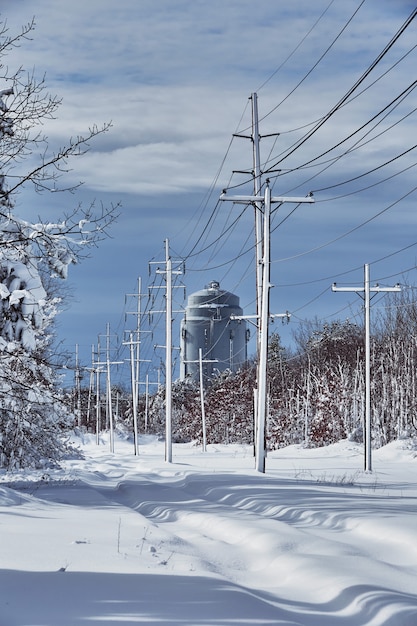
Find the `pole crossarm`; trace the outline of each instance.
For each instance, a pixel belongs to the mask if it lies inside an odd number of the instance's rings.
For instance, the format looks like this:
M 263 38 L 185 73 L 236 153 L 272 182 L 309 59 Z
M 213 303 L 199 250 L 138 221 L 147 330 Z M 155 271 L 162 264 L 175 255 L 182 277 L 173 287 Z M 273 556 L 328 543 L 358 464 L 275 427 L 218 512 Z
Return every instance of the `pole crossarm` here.
M 94 362 L 94 365 L 99 365 L 97 366 L 104 365 L 102 366 L 109 365 L 115 365 L 122 364 L 125 362 L 123 361 L 105 361 L 103 362 L 98 361 Z
M 217 359 L 202 359 L 202 361 L 201 362 L 205 364 L 208 363 L 217 363 L 220 361 Z M 200 363 L 200 360 L 198 359 L 196 360 L 188 360 L 182 361 L 187 364 L 191 364 Z
M 354 292 L 359 295 L 365 292 L 365 287 L 337 287 L 336 283 L 333 283 L 332 288 L 332 292 Z M 392 287 L 380 287 L 378 284 L 373 287 L 369 287 L 369 292 L 373 293 L 392 292 L 400 292 L 402 287 L 398 284 Z
M 264 202 L 264 195 L 254 196 L 238 196 L 228 196 L 224 191 L 220 196 L 220 200 L 225 201 L 231 201 L 235 203 L 240 203 L 244 204 Z M 271 196 L 270 201 L 272 203 L 314 203 L 315 201 L 313 196 L 294 197 L 278 196 Z
M 243 320 L 248 321 L 256 327 L 260 326 L 258 323 L 262 316 L 254 314 L 255 315 L 231 315 L 230 318 L 231 321 L 241 321 Z M 275 318 L 279 318 L 286 319 L 289 323 L 290 317 L 291 319 L 291 314 L 287 311 L 288 312 L 278 314 L 274 314 L 270 313 L 268 318 L 273 322 Z
M 253 314 L 255 315 L 230 315 L 230 320 L 235 320 L 239 321 L 240 320 L 244 320 L 259 319 L 259 315 Z M 270 313 L 269 316 L 271 319 L 278 318 L 289 318 L 291 317 L 291 313 L 287 312 L 283 313 L 275 314 Z
M 166 313 L 166 309 L 162 310 L 159 310 L 151 309 L 147 312 L 148 316 L 150 314 L 164 314 Z M 179 309 L 181 310 L 172 310 L 172 313 L 183 313 L 184 311 L 184 309 Z M 149 332 L 153 332 L 151 331 L 146 331 Z M 175 287 L 174 285 L 173 288 Z

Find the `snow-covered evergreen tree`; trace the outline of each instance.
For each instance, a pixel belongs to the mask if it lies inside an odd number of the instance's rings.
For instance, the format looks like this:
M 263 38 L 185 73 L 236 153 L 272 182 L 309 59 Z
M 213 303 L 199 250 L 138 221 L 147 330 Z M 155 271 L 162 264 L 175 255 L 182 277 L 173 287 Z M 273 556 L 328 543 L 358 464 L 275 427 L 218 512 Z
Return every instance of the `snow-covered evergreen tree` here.
M 79 206 L 63 218 L 53 223 L 31 222 L 19 218 L 15 213 L 14 197 L 23 186 L 33 185 L 35 191 L 58 190 L 60 175 L 65 172 L 67 158 L 84 153 L 87 141 L 108 128 L 91 128 L 86 138 L 79 137 L 57 152 L 48 154 L 48 139 L 38 134 L 37 128 L 44 120 L 53 117 L 60 101 L 44 93 L 43 80 L 37 83 L 33 76 L 25 78 L 20 70 L 11 76 L 0 62 L 0 79 L 7 87 L 0 91 L 0 466 L 10 469 L 26 466 L 41 466 L 55 462 L 61 457 L 65 447 L 62 441 L 62 427 L 70 423 L 71 418 L 62 400 L 57 373 L 52 363 L 52 329 L 59 302 L 53 287 L 56 278 L 66 278 L 69 265 L 78 261 L 88 246 L 96 243 L 105 236 L 106 228 L 115 218 L 115 207 L 103 209 L 97 214 L 93 205 L 86 210 Z M 17 37 L 8 37 L 6 28 L 0 29 L 0 59 L 32 31 L 33 24 L 28 24 Z M 35 166 L 31 160 L 34 147 L 44 146 L 39 162 Z M 29 167 L 23 167 L 28 158 Z

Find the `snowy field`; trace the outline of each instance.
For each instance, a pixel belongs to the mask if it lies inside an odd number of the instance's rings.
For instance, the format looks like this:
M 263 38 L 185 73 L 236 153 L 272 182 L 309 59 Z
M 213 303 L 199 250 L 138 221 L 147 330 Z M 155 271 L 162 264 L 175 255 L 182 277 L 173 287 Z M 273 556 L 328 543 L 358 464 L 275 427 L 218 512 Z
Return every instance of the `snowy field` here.
M 149 624 L 155 626 L 301 625 L 308 626 L 417 626 L 417 449 L 408 441 L 394 443 L 373 453 L 373 473 L 364 474 L 362 446 L 347 442 L 311 451 L 295 445 L 268 455 L 265 476 L 256 472 L 251 448 L 240 446 L 209 446 L 206 454 L 193 445 L 173 445 L 173 464 L 164 463 L 164 444 L 151 437 L 141 440 L 139 457 L 133 455 L 133 444 L 117 439 L 113 455 L 105 439 L 99 447 L 92 439 L 77 442 L 85 458 L 67 460 L 61 470 L 0 475 L 0 626 L 56 626 Z

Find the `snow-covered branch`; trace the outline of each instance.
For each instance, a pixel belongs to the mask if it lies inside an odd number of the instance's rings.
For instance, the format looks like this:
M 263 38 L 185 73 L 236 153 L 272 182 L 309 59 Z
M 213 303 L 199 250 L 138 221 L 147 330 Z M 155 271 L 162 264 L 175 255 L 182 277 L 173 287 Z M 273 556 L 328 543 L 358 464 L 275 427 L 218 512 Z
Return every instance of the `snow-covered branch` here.
M 42 129 L 44 122 L 55 117 L 61 101 L 47 92 L 45 78 L 37 79 L 34 73 L 26 74 L 21 67 L 13 75 L 1 62 L 4 56 L 29 37 L 34 27 L 33 20 L 17 36 L 8 36 L 6 27 L 0 25 L 0 466 L 15 467 L 40 462 L 42 458 L 56 459 L 62 451 L 60 428 L 68 413 L 57 389 L 58 376 L 53 363 L 51 332 L 60 301 L 55 292 L 55 278 L 66 278 L 69 266 L 87 256 L 90 248 L 109 236 L 109 228 L 118 215 L 118 205 L 105 206 L 95 202 L 86 207 L 79 204 L 54 220 L 23 220 L 15 213 L 15 197 L 23 189 L 31 186 L 35 193 L 66 191 L 74 192 L 81 184 L 65 185 L 65 174 L 70 170 L 70 159 L 84 155 L 93 139 L 111 128 L 111 124 L 92 125 L 86 134 L 69 139 L 68 143 L 53 151 Z

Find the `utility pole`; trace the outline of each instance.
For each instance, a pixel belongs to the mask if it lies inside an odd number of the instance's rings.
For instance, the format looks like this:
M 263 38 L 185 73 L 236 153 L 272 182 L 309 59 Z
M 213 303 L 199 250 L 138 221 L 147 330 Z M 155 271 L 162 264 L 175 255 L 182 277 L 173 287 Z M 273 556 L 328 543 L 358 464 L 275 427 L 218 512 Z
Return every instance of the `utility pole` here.
M 98 338 L 97 349 L 97 361 L 94 361 L 94 348 L 92 348 L 92 370 L 96 375 L 96 444 L 99 445 L 99 436 L 101 428 L 101 414 L 100 391 L 100 375 L 102 371 L 101 365 L 99 365 L 100 361 L 100 338 Z
M 199 348 L 199 373 L 200 393 L 201 411 L 202 419 L 203 441 L 203 452 L 206 452 L 206 445 L 207 441 L 206 436 L 206 427 L 205 412 L 204 397 L 203 374 L 203 367 L 202 348 Z
M 137 297 L 137 311 L 127 311 L 125 315 L 136 315 L 137 319 L 136 324 L 136 339 L 134 340 L 132 331 L 129 332 L 129 341 L 124 341 L 123 345 L 129 345 L 131 378 L 132 407 L 134 438 L 134 454 L 138 456 L 139 452 L 138 421 L 137 416 L 138 411 L 140 376 L 140 363 L 145 360 L 140 359 L 140 354 L 141 334 L 144 332 L 151 332 L 141 330 L 142 315 L 141 306 L 141 299 L 145 295 L 141 293 L 141 276 L 138 279 L 138 290 L 137 294 L 127 294 L 126 297 Z
M 129 340 L 122 343 L 125 345 L 129 345 L 130 357 L 131 382 L 132 404 L 134 440 L 134 454 L 139 455 L 139 444 L 138 421 L 138 412 L 139 390 L 140 381 L 138 379 L 139 365 L 137 360 L 139 356 L 138 351 L 136 354 L 136 368 L 135 365 L 135 360 L 134 347 L 140 343 L 140 340 L 134 340 L 132 331 L 131 333 L 130 331 Z M 140 362 L 151 361 L 148 359 L 140 359 Z
M 105 366 L 106 376 L 106 409 L 109 422 L 110 438 L 110 451 L 114 453 L 114 429 L 112 405 L 111 385 L 110 370 L 110 365 L 122 364 L 124 361 L 110 361 L 110 324 L 107 322 L 106 339 L 106 360 L 101 363 L 98 356 L 98 361 L 94 364 L 97 368 L 98 376 L 99 378 L 99 370 L 100 366 Z
M 155 385 L 160 386 L 160 382 L 153 382 L 149 381 L 149 374 L 146 374 L 145 379 L 146 380 L 139 383 L 145 385 L 145 406 L 144 425 L 144 429 L 146 433 L 148 429 L 148 424 L 149 402 L 149 385 Z
M 130 350 L 131 383 L 132 401 L 133 422 L 134 440 L 134 454 L 137 455 L 139 454 L 138 427 L 137 413 L 138 403 L 138 384 L 137 373 L 135 373 L 135 364 L 134 349 L 135 343 L 140 344 L 139 339 L 135 342 L 133 339 L 133 334 L 131 331 L 129 339 L 129 342 L 124 342 L 125 344 L 128 343 Z
M 95 371 L 93 367 L 94 359 L 94 345 L 92 345 L 92 357 L 91 355 L 92 367 L 87 369 L 87 371 L 90 371 L 89 390 L 88 396 L 87 413 L 86 419 L 87 427 L 90 423 L 91 414 L 92 400 L 93 395 L 94 391 L 94 377 Z
M 81 427 L 81 385 L 80 383 L 81 379 L 79 363 L 79 347 L 76 343 L 75 350 L 76 348 L 75 357 L 75 391 L 76 395 L 75 406 L 75 410 L 77 417 L 77 423 L 78 427 Z
M 258 370 L 257 381 L 258 385 L 256 419 L 257 426 L 256 435 L 256 470 L 265 473 L 265 430 L 267 410 L 267 374 L 268 352 L 269 322 L 270 314 L 269 308 L 270 286 L 270 225 L 271 207 L 274 203 L 281 205 L 288 202 L 295 203 L 314 203 L 314 198 L 310 196 L 304 197 L 272 197 L 268 181 L 267 179 L 264 196 L 227 196 L 224 192 L 219 199 L 245 204 L 254 203 L 256 207 L 260 204 L 263 208 L 263 240 L 262 279 L 262 294 L 261 309 L 259 317 L 259 328 L 260 338 L 258 360 Z
M 370 287 L 370 275 L 369 264 L 364 264 L 364 283 L 362 287 L 337 287 L 335 282 L 332 286 L 332 291 L 356 292 L 364 301 L 365 342 L 365 414 L 364 425 L 365 429 L 364 438 L 364 470 L 367 472 L 372 472 L 371 430 L 371 386 L 370 363 L 370 313 L 371 293 L 375 294 L 389 292 L 398 292 L 402 290 L 399 285 L 384 288 L 377 285 Z
M 110 432 L 110 450 L 113 454 L 114 450 L 114 432 L 113 421 L 112 400 L 111 389 L 110 366 L 110 327 L 107 323 L 106 344 L 106 388 L 107 410 L 109 418 Z
M 257 98 L 257 93 L 252 93 L 251 97 L 252 109 L 252 128 L 253 160 L 254 196 L 260 196 L 262 187 L 260 163 L 260 143 L 258 113 Z M 262 247 L 263 243 L 262 234 L 262 219 L 261 204 L 256 204 L 254 209 L 255 213 L 255 245 L 256 267 L 256 273 L 257 315 L 261 316 L 262 296 L 262 283 L 263 279 L 262 270 L 262 256 L 263 252 Z M 259 351 L 261 337 L 260 336 L 260 329 L 258 325 L 258 335 L 257 342 Z
M 141 360 L 140 357 L 140 337 L 142 333 L 151 331 L 144 331 L 141 329 L 142 315 L 141 299 L 146 295 L 142 294 L 141 290 L 142 286 L 142 282 L 141 277 L 138 277 L 138 289 L 137 293 L 131 294 L 126 294 L 125 298 L 130 297 L 137 297 L 137 311 L 127 311 L 126 315 L 136 315 L 136 341 L 135 343 L 136 349 L 134 352 L 136 353 L 135 362 L 135 374 L 134 378 L 136 387 L 136 398 L 138 401 L 139 395 L 140 365 Z
M 165 242 L 166 248 L 166 336 L 166 450 L 165 461 L 171 463 L 172 461 L 172 261 L 169 252 L 169 243 L 167 238 Z
M 252 93 L 250 97 L 252 113 L 252 131 L 251 135 L 235 134 L 233 136 L 252 140 L 253 152 L 253 168 L 254 196 L 261 196 L 262 182 L 262 174 L 260 160 L 260 143 L 258 107 L 257 93 Z M 257 316 L 261 317 L 262 295 L 263 265 L 262 266 L 263 251 L 262 202 L 254 202 L 255 228 L 255 248 L 256 270 L 256 310 Z M 258 324 L 257 333 L 257 345 L 258 357 L 260 346 L 260 327 Z M 267 137 L 278 136 L 280 133 L 273 133 L 262 136 Z M 247 174 L 247 170 L 239 173 Z
M 165 364 L 166 387 L 165 392 L 166 425 L 165 440 L 165 460 L 168 464 L 172 462 L 172 347 L 172 288 L 173 290 L 172 279 L 173 275 L 181 275 L 183 272 L 177 269 L 173 270 L 172 265 L 172 260 L 170 256 L 169 245 L 169 240 L 165 239 L 165 270 L 157 269 L 156 273 L 165 274 L 166 290 L 166 307 L 165 311 L 166 319 L 166 342 L 165 349 L 166 353 Z
M 148 427 L 148 422 L 149 402 L 149 376 L 150 375 L 146 374 L 145 389 L 145 423 L 144 425 L 146 434 Z
M 293 202 L 297 203 L 306 202 L 313 203 L 314 199 L 310 196 L 301 198 L 271 198 L 268 180 L 263 198 L 261 192 L 262 188 L 259 145 L 260 141 L 257 100 L 257 94 L 252 92 L 252 132 L 250 136 L 240 134 L 235 136 L 250 138 L 253 144 L 253 161 L 254 195 L 229 197 L 224 194 L 219 199 L 248 204 L 253 203 L 255 210 L 255 246 L 256 268 L 257 334 L 257 346 L 258 360 L 257 383 L 258 387 L 255 400 L 256 447 L 256 469 L 261 472 L 265 472 L 265 429 L 267 409 L 267 371 L 268 349 L 268 328 L 270 316 L 269 308 L 270 282 L 270 227 L 271 205 L 275 203 Z M 277 136 L 277 132 L 273 134 L 262 136 Z
M 259 372 L 258 383 L 257 431 L 256 446 L 257 451 L 256 460 L 256 470 L 263 473 L 265 472 L 265 432 L 267 412 L 267 365 L 268 353 L 270 298 L 270 227 L 271 197 L 269 184 L 265 188 L 264 211 L 263 252 L 262 300 L 261 304 L 260 321 Z
M 184 361 L 184 363 L 199 363 L 199 377 L 200 397 L 201 411 L 202 421 L 203 443 L 202 448 L 203 452 L 206 452 L 206 446 L 207 442 L 206 433 L 205 407 L 204 402 L 204 393 L 203 370 L 203 363 L 217 363 L 219 359 L 203 359 L 202 348 L 199 348 L 199 359 L 196 361 Z

